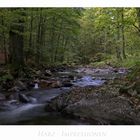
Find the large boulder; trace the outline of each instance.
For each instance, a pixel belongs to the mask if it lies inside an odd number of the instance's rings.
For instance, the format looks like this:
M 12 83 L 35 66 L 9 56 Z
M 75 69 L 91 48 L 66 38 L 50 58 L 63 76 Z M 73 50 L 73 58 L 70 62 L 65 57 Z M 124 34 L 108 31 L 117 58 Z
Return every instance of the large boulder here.
M 100 97 L 93 96 L 95 97 L 88 99 L 83 99 L 76 103 L 68 106 L 65 108 L 65 112 L 81 118 L 85 118 L 97 123 L 98 124 L 134 124 L 134 119 L 136 115 L 131 104 L 128 100 L 117 97 L 105 97 L 105 99 L 104 100 L 104 96 Z
M 63 94 L 56 98 L 51 101 L 46 107 L 46 111 L 52 111 L 56 110 L 61 112 L 64 114 L 66 114 L 83 119 L 89 120 L 92 124 L 117 124 L 121 125 L 126 124 L 135 124 L 136 120 L 135 119 L 137 115 L 136 114 L 135 108 L 133 103 L 126 97 L 120 95 L 119 93 L 119 89 L 118 87 L 114 87 L 111 85 L 105 85 L 99 88 L 92 87 L 80 88 L 75 88 L 70 91 L 70 92 Z
M 55 110 L 59 111 L 62 110 L 69 105 L 73 104 L 79 101 L 83 98 L 86 97 L 89 91 L 90 90 L 92 89 L 85 87 L 87 88 L 71 88 L 71 90 L 66 93 L 62 94 L 57 97 L 53 99 L 52 100 L 46 107 L 46 111 L 51 110 Z

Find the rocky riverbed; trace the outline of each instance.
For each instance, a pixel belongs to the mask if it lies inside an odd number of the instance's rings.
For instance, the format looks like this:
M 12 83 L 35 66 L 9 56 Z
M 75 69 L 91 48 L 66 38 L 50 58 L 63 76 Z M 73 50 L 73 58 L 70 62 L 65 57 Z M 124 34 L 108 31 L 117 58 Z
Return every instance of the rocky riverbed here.
M 73 117 L 79 118 L 83 120 L 87 120 L 92 124 L 138 124 L 140 123 L 139 118 L 139 106 L 136 107 L 134 102 L 129 98 L 124 96 L 119 93 L 119 87 L 116 86 L 112 87 L 112 85 L 106 85 L 99 88 L 85 87 L 87 88 L 74 89 L 68 93 L 67 94 L 63 94 L 56 98 L 51 101 L 51 103 L 46 106 L 46 110 L 52 111 L 56 110 L 61 112 L 66 115 L 70 115 Z
M 122 69 L 117 71 L 113 71 L 109 69 L 96 69 L 92 71 L 90 68 L 90 70 L 84 69 L 84 74 L 85 73 L 89 75 L 91 75 L 97 78 L 98 79 L 103 79 L 107 81 L 103 81 L 101 82 L 106 83 L 101 86 L 89 86 L 89 85 L 81 88 L 82 83 L 80 83 L 79 88 L 73 88 L 73 90 L 66 94 L 63 94 L 59 96 L 54 99 L 46 106 L 46 110 L 54 111 L 55 110 L 59 111 L 63 114 L 65 115 L 69 115 L 75 118 L 79 118 L 82 120 L 87 120 L 92 124 L 115 124 L 119 125 L 130 124 L 140 124 L 140 120 L 139 117 L 140 113 L 139 111 L 140 107 L 139 96 L 139 92 L 134 89 L 130 88 L 129 90 L 129 94 L 125 92 L 121 92 L 122 87 L 124 87 L 126 83 L 125 79 L 125 75 L 127 70 Z M 79 72 L 83 72 L 83 71 L 80 70 Z M 117 73 L 116 75 L 114 74 Z
M 30 85 L 22 81 L 16 81 L 14 87 L 10 88 L 7 93 L 6 91 L 0 94 L 0 124 L 138 124 L 140 123 L 139 116 L 140 116 L 139 109 L 140 109 L 139 102 L 139 97 L 137 91 L 130 89 L 129 93 L 130 92 L 135 94 L 126 94 L 120 90 L 126 83 L 125 77 L 129 71 L 124 68 L 115 69 L 117 68 L 108 68 L 100 69 L 88 67 L 85 68 L 81 67 L 82 68 L 65 69 L 53 72 L 50 70 L 46 70 L 45 73 L 40 71 L 37 72 L 37 77 L 31 81 L 32 85 L 30 91 L 27 87 Z

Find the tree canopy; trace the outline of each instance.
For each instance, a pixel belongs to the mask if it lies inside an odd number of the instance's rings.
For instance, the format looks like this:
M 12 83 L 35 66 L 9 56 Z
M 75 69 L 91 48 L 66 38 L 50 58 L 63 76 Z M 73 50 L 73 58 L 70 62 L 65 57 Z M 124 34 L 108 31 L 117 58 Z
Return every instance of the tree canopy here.
M 13 69 L 18 69 L 30 64 L 38 65 L 73 64 L 93 64 L 97 62 L 120 62 L 130 62 L 138 61 L 139 57 L 140 43 L 140 8 L 10 8 L 4 8 L 0 10 L 0 48 L 1 52 L 4 56 L 5 61 L 3 63 L 12 65 Z

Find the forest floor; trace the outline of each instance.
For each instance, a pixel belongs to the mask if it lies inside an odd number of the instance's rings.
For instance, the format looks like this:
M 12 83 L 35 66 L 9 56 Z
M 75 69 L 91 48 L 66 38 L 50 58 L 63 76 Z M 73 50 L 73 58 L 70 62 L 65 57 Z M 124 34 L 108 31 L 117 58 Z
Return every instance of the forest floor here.
M 21 123 L 24 119 L 24 124 L 47 124 L 46 119 L 50 119 L 44 112 L 50 113 L 55 112 L 59 113 L 63 116 L 60 117 L 58 114 L 54 117 L 55 121 L 51 119 L 52 124 L 76 124 L 75 119 L 81 122 L 86 122 L 86 124 L 140 124 L 140 98 L 139 81 L 139 77 L 135 78 L 135 80 L 131 81 L 127 78 L 131 70 L 124 68 L 115 68 L 108 66 L 101 68 L 87 66 L 75 67 L 68 67 L 63 66 L 59 67 L 55 67 L 45 68 L 40 70 L 36 69 L 30 69 L 28 77 L 23 77 L 18 79 L 14 79 L 8 75 L 8 76 L 3 77 L 1 84 L 0 103 L 0 124 L 23 124 Z M 45 116 L 45 120 L 45 121 L 38 120 L 37 118 L 40 117 L 43 113 L 43 120 Z M 7 122 L 8 118 L 3 118 L 4 115 L 9 116 L 12 122 Z M 9 111 L 15 112 L 13 114 L 14 121 L 12 120 L 11 113 L 8 115 Z M 68 117 L 73 118 L 74 122 L 69 120 L 63 121 Z M 33 111 L 36 115 L 31 117 L 31 113 L 27 112 L 27 110 L 31 112 Z M 19 122 L 18 118 L 22 114 L 23 117 Z M 56 122 L 56 118 L 59 116 L 59 122 Z M 26 116 L 30 117 L 30 119 L 24 118 Z M 8 72 L 3 70 L 1 71 L 6 73 Z M 40 103 L 44 105 L 40 107 Z M 43 110 L 41 114 L 41 109 Z

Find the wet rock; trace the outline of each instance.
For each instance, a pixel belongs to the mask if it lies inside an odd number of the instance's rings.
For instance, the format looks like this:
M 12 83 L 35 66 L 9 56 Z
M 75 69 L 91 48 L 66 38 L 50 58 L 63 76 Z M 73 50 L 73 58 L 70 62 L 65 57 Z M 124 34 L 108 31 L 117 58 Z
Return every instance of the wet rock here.
M 51 82 L 46 80 L 40 80 L 39 85 L 39 87 L 44 88 L 48 88 L 51 84 Z
M 62 86 L 61 82 L 58 80 L 54 81 L 53 81 L 51 85 L 52 88 L 57 88 Z
M 75 80 L 75 76 L 73 75 L 68 75 L 68 78 L 71 80 Z
M 74 85 L 70 82 L 63 82 L 63 87 L 70 87 Z
M 64 109 L 67 105 L 65 101 L 61 98 L 63 100 L 53 100 L 53 103 L 52 101 L 48 102 L 48 105 L 47 103 L 45 109 L 48 113 L 48 111 L 59 111 L 63 110 L 63 107 Z M 64 101 L 64 102 L 63 103 L 63 101 Z
M 37 76 L 38 75 L 41 75 L 41 71 L 39 70 L 35 72 Z
M 52 76 L 52 72 L 49 70 L 45 70 L 45 74 L 43 75 L 48 76 Z
M 19 93 L 18 96 L 19 94 L 19 101 L 23 103 L 27 103 L 30 102 L 30 99 L 24 94 Z
M 44 88 L 57 88 L 62 86 L 61 82 L 58 80 L 41 80 L 39 83 L 39 87 Z
M 113 71 L 114 73 L 118 73 L 118 69 L 116 68 L 114 68 Z

